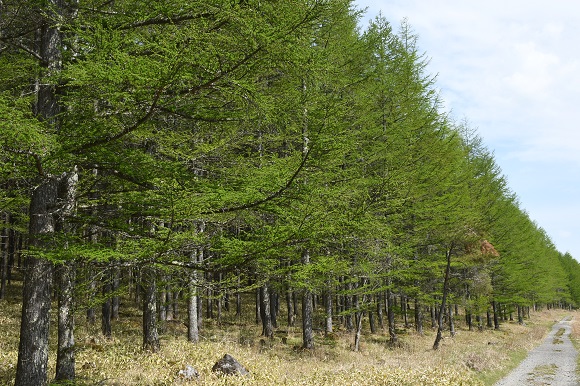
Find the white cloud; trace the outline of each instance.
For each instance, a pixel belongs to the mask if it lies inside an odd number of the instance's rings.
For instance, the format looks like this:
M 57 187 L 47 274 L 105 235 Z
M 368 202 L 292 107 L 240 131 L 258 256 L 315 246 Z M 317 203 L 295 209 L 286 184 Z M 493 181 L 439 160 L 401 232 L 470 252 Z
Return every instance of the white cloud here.
M 369 17 L 373 18 L 381 9 L 384 16 L 395 26 L 405 17 L 419 36 L 418 46 L 431 58 L 428 70 L 438 75 L 437 85 L 440 89 L 446 108 L 452 110 L 457 120 L 465 117 L 477 128 L 507 175 L 512 188 L 519 196 L 523 206 L 548 233 L 561 251 L 569 251 L 580 260 L 580 245 L 576 246 L 571 235 L 580 236 L 580 207 L 576 202 L 580 188 L 580 68 L 580 2 L 573 0 L 548 1 L 544 0 L 490 0 L 486 1 L 444 0 L 426 2 L 417 0 L 356 0 L 360 7 L 369 6 Z
M 557 67 L 561 60 L 556 55 L 541 51 L 534 42 L 527 42 L 515 44 L 514 49 L 519 63 L 516 63 L 516 72 L 505 78 L 506 83 L 514 90 L 510 90 L 519 94 L 521 97 L 533 99 L 543 99 L 548 93 L 555 80 Z

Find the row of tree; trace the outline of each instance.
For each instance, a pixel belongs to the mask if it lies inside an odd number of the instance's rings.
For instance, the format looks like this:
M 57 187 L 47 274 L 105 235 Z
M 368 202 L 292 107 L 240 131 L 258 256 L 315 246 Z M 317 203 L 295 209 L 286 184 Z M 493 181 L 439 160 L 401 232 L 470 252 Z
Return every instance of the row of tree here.
M 0 2 L 0 212 L 2 216 L 2 297 L 16 267 L 24 279 L 22 322 L 16 385 L 45 384 L 47 379 L 49 313 L 52 293 L 58 293 L 58 333 L 57 379 L 74 379 L 74 309 L 84 309 L 94 322 L 96 305 L 101 307 L 103 334 L 110 335 L 119 295 L 130 294 L 143 303 L 143 348 L 154 351 L 159 348 L 157 321 L 177 312 L 180 297 L 187 301 L 188 339 L 197 342 L 204 300 L 209 316 L 234 302 L 240 313 L 240 294 L 256 290 L 256 312 L 265 336 L 273 336 L 281 296 L 286 298 L 288 325 L 294 324 L 300 308 L 304 348 L 314 348 L 313 315 L 319 302 L 327 333 L 338 320 L 355 333 L 357 348 L 365 313 L 373 330 L 382 325 L 385 310 L 390 344 L 397 345 L 395 314 L 413 311 L 415 328 L 422 333 L 424 312 L 428 312 L 438 332 L 434 348 L 438 347 L 446 321 L 453 322 L 454 307 L 462 306 L 468 327 L 488 325 L 516 309 L 520 319 L 535 305 L 577 306 L 580 302 L 580 265 L 569 255 L 558 252 L 548 236 L 520 206 L 490 152 L 467 122 L 455 122 L 442 110 L 433 78 L 426 72 L 427 61 L 417 46 L 417 39 L 405 21 L 396 31 L 381 15 L 362 32 L 357 25 L 361 14 L 349 0 L 283 1 L 191 1 L 7 0 Z

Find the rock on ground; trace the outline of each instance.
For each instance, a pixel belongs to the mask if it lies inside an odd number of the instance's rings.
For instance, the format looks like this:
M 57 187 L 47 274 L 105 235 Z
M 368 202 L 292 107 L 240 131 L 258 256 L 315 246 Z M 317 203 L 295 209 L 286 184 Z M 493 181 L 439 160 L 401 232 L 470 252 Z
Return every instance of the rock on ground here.
M 212 371 L 215 372 L 220 372 L 227 375 L 245 375 L 249 374 L 248 370 L 229 354 L 225 354 L 223 358 L 222 358 L 213 366 Z

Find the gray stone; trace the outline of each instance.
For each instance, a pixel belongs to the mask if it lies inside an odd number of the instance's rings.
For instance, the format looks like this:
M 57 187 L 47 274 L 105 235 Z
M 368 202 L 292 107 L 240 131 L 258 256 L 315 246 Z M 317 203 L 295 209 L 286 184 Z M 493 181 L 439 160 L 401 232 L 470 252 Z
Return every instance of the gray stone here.
M 228 375 L 245 375 L 249 374 L 248 370 L 229 354 L 225 354 L 223 358 L 222 358 L 217 362 L 215 364 L 212 368 L 212 372 L 219 372 Z
M 198 378 L 199 374 L 195 368 L 190 365 L 186 365 L 185 369 L 179 371 L 178 376 L 180 378 L 183 380 L 188 381 L 194 380 Z

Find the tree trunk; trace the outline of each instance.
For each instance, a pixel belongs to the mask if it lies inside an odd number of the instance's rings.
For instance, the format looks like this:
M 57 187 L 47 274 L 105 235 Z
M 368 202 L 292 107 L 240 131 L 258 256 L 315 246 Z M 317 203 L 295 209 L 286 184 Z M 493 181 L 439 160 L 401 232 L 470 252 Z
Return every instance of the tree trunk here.
M 74 288 L 76 276 L 76 263 L 73 261 L 65 261 L 57 271 L 59 289 L 58 296 L 58 339 L 56 373 L 56 380 L 61 380 L 74 381 L 75 376 L 74 331 L 74 317 L 73 304 Z M 76 197 L 76 190 L 78 179 L 78 175 L 76 167 L 71 173 L 62 175 L 59 181 L 58 188 L 58 196 L 61 207 L 60 212 L 55 223 L 55 230 L 58 232 L 69 233 L 72 231 L 68 217 L 72 216 L 74 212 Z M 66 240 L 63 248 L 69 248 Z
M 311 290 L 305 289 L 303 293 L 302 300 L 302 314 L 303 336 L 303 343 L 302 347 L 305 349 L 314 349 L 313 322 L 313 308 L 312 295 Z M 309 255 L 309 251 L 305 250 L 302 255 L 302 264 L 306 265 L 310 263 Z
M 398 344 L 398 337 L 396 333 L 395 319 L 395 315 L 393 294 L 391 290 L 389 289 L 386 294 L 385 298 L 387 303 L 387 316 L 389 336 L 389 345 L 392 347 L 396 347 Z
M 161 277 L 162 280 L 161 291 L 159 295 L 158 310 L 160 324 L 163 326 L 165 323 L 167 319 L 167 295 L 166 276 Z
M 327 335 L 333 332 L 333 312 L 332 295 L 330 291 L 327 291 L 324 297 L 325 307 L 325 334 Z
M 31 254 L 25 263 L 23 290 L 23 301 L 19 347 L 15 386 L 45 385 L 47 381 L 49 322 L 49 316 L 53 275 L 53 264 L 47 260 Z M 58 178 L 52 177 L 47 179 L 35 189 L 32 195 L 30 205 L 30 220 L 29 224 L 30 248 L 50 248 L 49 242 L 45 236 L 53 234 L 55 230 L 54 208 L 58 206 Z
M 173 317 L 176 321 L 180 317 L 179 306 L 180 290 L 175 290 L 173 293 Z
M 403 314 L 404 327 L 407 329 L 409 328 L 408 315 L 408 300 L 406 296 L 405 295 L 401 295 L 401 307 Z
M 18 250 L 17 246 L 20 241 L 21 244 L 21 238 L 19 234 L 13 229 L 9 229 L 8 234 L 9 238 L 8 239 L 8 257 L 6 273 L 7 284 L 10 285 L 12 277 L 11 271 L 14 265 L 15 260 L 15 256 Z M 11 217 L 11 223 L 13 221 Z M 20 256 L 20 253 L 17 254 Z
M 199 323 L 198 316 L 200 313 L 198 309 L 198 272 L 194 269 L 189 272 L 188 285 L 188 341 L 196 344 L 199 340 Z M 197 248 L 193 250 L 190 260 L 194 265 L 200 262 L 200 255 L 202 252 Z
M 352 312 L 353 306 L 353 296 L 351 295 L 352 291 L 352 284 L 349 280 L 346 285 L 347 293 L 345 296 L 345 310 L 347 313 L 345 316 L 345 326 L 347 330 L 347 331 L 352 332 L 354 328 Z
M 421 335 L 423 335 L 423 315 L 422 313 L 420 304 L 417 298 L 415 298 L 414 303 L 415 311 L 414 309 L 415 319 L 415 328 L 417 333 Z
M 449 305 L 449 324 L 451 338 L 455 336 L 455 329 L 453 307 L 452 305 Z
M 270 293 L 270 315 L 273 328 L 277 328 L 278 327 L 277 322 L 277 315 L 279 308 L 278 301 L 279 303 L 279 297 L 275 290 L 271 290 Z
M 499 307 L 496 301 L 493 301 L 492 303 L 493 315 L 493 325 L 495 330 L 499 330 L 500 326 L 499 321 L 499 311 L 500 313 Z
M 154 270 L 153 268 L 148 267 L 144 268 L 143 277 L 144 281 L 143 286 L 144 286 L 143 307 L 143 349 L 146 351 L 156 352 L 160 350 L 160 345 L 157 327 L 156 288 L 156 280 Z
M 5 218 L 0 220 L 4 222 L 4 227 L 0 239 L 1 243 L 0 246 L 0 256 L 1 260 L 0 265 L 1 274 L 0 281 L 0 299 L 5 299 L 6 295 L 6 288 L 8 265 L 9 234 L 10 225 L 10 214 L 6 213 Z
M 383 331 L 384 329 L 384 324 L 383 309 L 382 296 L 379 292 L 379 294 L 377 294 L 376 303 L 376 308 L 379 326 Z
M 33 252 L 27 261 L 24 275 L 21 326 L 15 386 L 45 385 L 47 381 L 49 322 L 49 314 L 51 303 L 53 264 L 40 256 L 36 258 Z M 32 249 L 51 248 L 50 236 L 54 234 L 56 222 L 55 213 L 59 208 L 59 179 L 51 176 L 40 176 L 44 179 L 36 188 L 32 194 L 29 211 L 29 242 Z M 47 75 L 54 75 L 61 71 L 62 63 L 62 34 L 58 27 L 58 21 L 65 12 L 64 4 L 58 0 L 49 0 L 37 9 L 38 15 L 46 15 L 37 33 L 37 39 L 40 44 L 39 53 Z M 34 112 L 58 130 L 56 118 L 60 110 L 58 98 L 54 84 L 37 80 L 37 97 Z
M 357 316 L 356 318 L 357 322 L 357 326 L 355 336 L 354 351 L 357 352 L 360 350 L 360 342 L 362 331 L 362 326 L 363 312 L 361 311 L 357 311 Z
M 260 288 L 260 313 L 262 324 L 262 335 L 268 338 L 273 338 L 273 326 L 271 316 L 270 296 L 268 286 L 265 282 Z
M 377 332 L 375 316 L 372 308 L 370 308 L 368 312 L 369 320 L 369 325 L 371 333 L 371 334 L 375 334 Z M 371 296 L 371 305 L 373 301 L 372 299 L 374 299 Z
M 120 271 L 119 267 L 113 267 L 113 276 L 112 289 L 115 294 L 111 299 L 112 303 L 112 318 L 118 321 L 119 317 L 119 312 L 120 300 L 118 294 L 120 283 Z
M 289 287 L 286 292 L 287 314 L 287 321 L 288 327 L 294 327 L 295 323 L 295 313 L 292 290 Z
M 93 275 L 94 273 L 94 269 L 91 263 L 88 263 L 87 271 L 88 279 L 88 299 L 89 305 L 86 311 L 87 323 L 90 325 L 94 325 L 96 321 L 96 314 L 94 305 L 93 305 L 96 293 L 96 284 L 95 279 Z
M 102 285 L 102 290 L 103 302 L 101 306 L 101 328 L 102 334 L 105 338 L 110 339 L 112 335 L 112 331 L 111 318 L 112 314 L 111 293 L 111 282 L 110 271 L 111 270 L 107 269 L 105 275 Z
M 168 287 L 168 290 L 166 296 L 166 320 L 170 321 L 174 319 L 173 308 L 174 310 L 174 294 L 172 290 L 171 292 L 171 288 Z
M 236 317 L 241 317 L 242 309 L 241 299 L 240 286 L 240 275 L 238 274 L 237 282 L 236 299 Z
M 74 345 L 75 347 L 74 332 L 73 301 L 73 294 L 76 268 L 74 263 L 66 263 L 57 268 L 57 278 L 59 287 L 58 298 L 58 341 L 56 371 L 56 381 L 66 380 L 71 381 L 75 379 L 75 364 Z
M 443 291 L 439 313 L 437 322 L 437 333 L 435 341 L 433 345 L 433 349 L 436 350 L 439 348 L 442 337 L 442 333 L 444 328 L 443 319 L 444 313 L 445 315 L 446 302 L 449 290 L 449 281 L 451 260 L 451 256 L 453 248 L 454 247 L 450 247 L 446 254 L 446 265 L 444 281 L 443 286 Z
M 255 293 L 255 322 L 258 326 L 261 322 L 261 305 L 260 307 L 261 299 L 260 295 L 261 291 L 261 288 L 256 288 Z
M 195 270 L 191 270 L 188 282 L 188 341 L 196 344 L 199 340 L 198 311 L 197 308 L 197 273 Z

